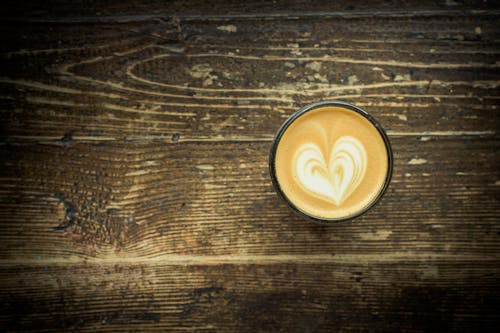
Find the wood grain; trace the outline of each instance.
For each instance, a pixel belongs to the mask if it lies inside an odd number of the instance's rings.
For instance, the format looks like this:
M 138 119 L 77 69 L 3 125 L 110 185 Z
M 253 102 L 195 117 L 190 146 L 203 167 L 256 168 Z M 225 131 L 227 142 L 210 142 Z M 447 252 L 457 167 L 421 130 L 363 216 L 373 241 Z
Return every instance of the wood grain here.
M 301 105 L 323 99 L 344 99 L 366 108 L 384 123 L 389 132 L 416 134 L 430 130 L 448 132 L 458 131 L 493 134 L 498 124 L 498 92 L 497 62 L 499 49 L 496 37 L 496 24 L 490 13 L 485 17 L 478 14 L 476 22 L 469 17 L 454 17 L 444 22 L 441 17 L 423 17 L 412 25 L 401 26 L 402 18 L 388 21 L 384 18 L 362 17 L 356 20 L 356 25 L 347 25 L 348 19 L 302 20 L 300 24 L 302 31 L 296 31 L 297 21 L 275 20 L 264 26 L 256 24 L 259 19 L 232 20 L 231 24 L 201 20 L 193 22 L 110 23 L 103 25 L 95 39 L 82 36 L 96 35 L 96 30 L 83 24 L 80 32 L 72 26 L 56 26 L 58 37 L 72 39 L 65 48 L 45 48 L 8 52 L 3 56 L 8 77 L 0 78 L 3 94 L 5 134 L 12 140 L 35 136 L 47 139 L 58 139 L 71 132 L 74 138 L 89 138 L 93 140 L 154 139 L 168 140 L 177 132 L 181 139 L 200 140 L 219 138 L 233 140 L 239 138 L 269 140 L 284 119 Z M 12 103 L 21 88 L 23 95 L 23 112 L 19 112 L 19 101 Z M 46 42 L 34 32 L 33 40 L 27 36 L 27 44 Z M 80 34 L 90 45 L 72 45 Z M 8 30 L 18 47 L 19 32 Z M 235 27 L 235 32 L 223 30 L 227 26 Z M 474 32 L 480 22 L 480 35 Z M 424 29 L 424 25 L 431 25 L 434 29 Z M 422 33 L 414 34 L 419 25 Z
M 7 329 L 33 331 L 74 330 L 88 332 L 134 331 L 138 330 L 180 332 L 268 332 L 272 331 L 305 332 L 359 331 L 368 328 L 375 331 L 400 331 L 417 332 L 439 330 L 478 331 L 476 319 L 480 317 L 483 327 L 494 327 L 497 314 L 493 308 L 499 296 L 491 293 L 497 282 L 492 273 L 498 274 L 498 268 L 486 268 L 494 262 L 481 260 L 417 260 L 408 258 L 397 262 L 299 264 L 295 263 L 262 265 L 225 264 L 221 266 L 193 265 L 195 266 L 132 263 L 103 265 L 82 264 L 19 266 L 0 270 L 0 277 L 4 286 L 1 318 L 5 320 Z M 471 308 L 463 308 L 463 303 L 475 305 Z M 4 316 L 11 311 L 12 315 Z
M 312 225 L 293 215 L 274 193 L 268 173 L 267 159 L 270 142 L 256 142 L 116 143 L 82 144 L 69 141 L 41 144 L 3 145 L 1 151 L 5 162 L 2 201 L 7 209 L 3 224 L 11 231 L 0 237 L 6 260 L 36 258 L 49 260 L 59 255 L 67 256 L 67 243 L 76 237 L 79 250 L 68 255 L 107 256 L 110 247 L 122 250 L 117 256 L 137 256 L 139 260 L 164 254 L 215 255 L 249 255 L 349 253 L 385 253 L 415 251 L 474 254 L 480 249 L 484 255 L 498 252 L 497 196 L 498 188 L 498 140 L 462 137 L 423 139 L 403 137 L 392 139 L 395 156 L 395 171 L 391 186 L 382 203 L 357 221 L 328 227 Z M 13 244 L 26 244 L 22 252 L 9 251 Z M 44 224 L 39 220 L 40 209 L 45 209 L 41 216 L 50 216 Z M 465 154 L 472 161 L 466 165 L 461 162 Z M 27 215 L 36 217 L 32 224 L 26 220 Z M 402 205 L 412 209 L 399 209 Z
M 499 101 L 500 7 L 480 1 L 402 2 L 396 6 L 389 2 L 291 2 L 284 6 L 268 1 L 216 3 L 175 1 L 164 3 L 107 1 L 87 3 L 55 1 L 50 8 L 42 4 L 8 2 L 2 12 L 0 56 L 0 328 L 5 331 L 360 332 L 496 331 L 500 321 L 494 306 L 499 300 L 500 235 L 499 218 Z M 394 150 L 395 166 L 392 184 L 381 202 L 364 216 L 352 222 L 326 226 L 300 220 L 275 196 L 268 173 L 268 153 L 276 130 L 287 117 L 301 106 L 324 99 L 346 100 L 366 109 L 386 127 Z

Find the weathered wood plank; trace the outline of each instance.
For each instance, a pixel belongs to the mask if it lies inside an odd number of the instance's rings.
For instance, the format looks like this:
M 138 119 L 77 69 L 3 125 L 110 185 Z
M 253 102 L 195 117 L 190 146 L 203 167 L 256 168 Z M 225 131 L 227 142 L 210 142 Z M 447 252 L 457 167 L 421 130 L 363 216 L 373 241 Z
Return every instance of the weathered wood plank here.
M 235 105 L 224 103 L 169 103 L 153 103 L 145 101 L 135 102 L 106 102 L 91 104 L 77 97 L 60 96 L 56 98 L 44 96 L 29 96 L 22 103 L 4 99 L 4 110 L 0 116 L 5 127 L 2 133 L 2 141 L 18 142 L 29 141 L 56 141 L 69 135 L 76 141 L 160 140 L 170 142 L 173 135 L 178 141 L 235 140 L 271 141 L 282 122 L 299 107 L 280 107 L 269 105 Z M 342 98 L 368 110 L 383 124 L 390 136 L 419 136 L 433 133 L 451 135 L 468 135 L 491 136 L 495 134 L 500 121 L 496 98 L 482 97 L 482 102 L 474 97 L 399 97 L 395 94 L 376 93 L 369 97 L 358 97 Z M 434 98 L 439 98 L 443 102 L 436 102 Z M 309 102 L 316 100 L 308 98 Z
M 276 20 L 266 26 L 250 21 L 229 21 L 231 28 L 207 21 L 102 24 L 99 28 L 79 25 L 58 27 L 58 34 L 40 36 L 39 31 L 24 39 L 10 26 L 3 27 L 11 36 L 3 56 L 5 70 L 1 79 L 3 140 L 58 139 L 69 133 L 77 140 L 90 137 L 94 140 L 167 139 L 177 133 L 183 139 L 195 140 L 251 138 L 269 140 L 282 121 L 301 105 L 323 99 L 344 99 L 365 107 L 379 119 L 391 133 L 448 132 L 495 133 L 498 125 L 498 55 L 500 51 L 495 15 L 475 18 L 450 15 L 446 21 L 440 17 L 415 19 L 412 25 L 404 25 L 404 19 L 360 18 L 355 26 L 346 24 L 348 19 L 306 19 L 299 23 Z M 65 47 L 59 47 L 53 36 L 62 37 Z M 36 43 L 54 46 L 41 48 Z
M 85 1 L 74 1 L 70 3 L 63 1 L 52 1 L 50 6 L 34 2 L 22 3 L 9 0 L 4 5 L 6 10 L 0 14 L 7 19 L 46 19 L 54 18 L 73 20 L 77 18 L 97 21 L 105 19 L 109 16 L 133 17 L 137 20 L 143 20 L 173 16 L 202 18 L 213 17 L 260 17 L 264 18 L 277 17 L 285 19 L 304 16 L 308 14 L 323 15 L 330 15 L 335 14 L 349 17 L 351 15 L 377 16 L 381 13 L 388 15 L 405 14 L 406 17 L 412 17 L 420 12 L 433 13 L 456 11 L 460 15 L 464 15 L 464 10 L 479 12 L 493 9 L 499 5 L 479 0 L 458 2 L 454 1 L 435 2 L 426 0 L 417 2 L 411 1 L 399 2 L 396 7 L 393 3 L 381 0 L 359 2 L 344 1 L 340 2 L 322 1 L 307 2 L 301 1 L 284 1 L 277 3 L 266 1 L 254 1 L 243 3 L 236 1 L 217 2 L 193 1 L 171 1 L 167 3 L 146 1 L 135 1 L 129 5 L 119 1 L 112 1 L 89 3 Z
M 70 3 L 63 1 L 52 1 L 50 6 L 34 2 L 22 3 L 9 0 L 4 5 L 7 10 L 2 12 L 2 16 L 10 17 L 5 14 L 17 14 L 23 17 L 66 17 L 83 16 L 97 18 L 108 15 L 152 15 L 164 16 L 173 15 L 198 15 L 202 16 L 217 15 L 238 15 L 246 14 L 261 15 L 286 14 L 299 15 L 313 11 L 323 12 L 336 11 L 343 11 L 350 12 L 365 11 L 372 16 L 380 11 L 398 12 L 405 9 L 409 14 L 419 10 L 439 11 L 438 10 L 474 9 L 478 10 L 495 8 L 495 4 L 479 0 L 462 2 L 443 1 L 439 2 L 425 0 L 417 2 L 411 1 L 403 1 L 396 6 L 392 3 L 381 0 L 358 2 L 342 1 L 344 2 L 315 1 L 311 3 L 300 1 L 285 1 L 278 3 L 266 1 L 253 1 L 246 3 L 235 1 L 222 2 L 218 1 L 208 3 L 199 0 L 187 2 L 183 1 L 169 1 L 168 3 L 147 1 L 135 1 L 129 5 L 119 1 L 112 1 L 89 3 L 85 1 L 74 1 Z
M 142 264 L 138 263 L 33 265 L 0 268 L 1 298 L 0 324 L 8 330 L 41 332 L 77 330 L 81 332 L 141 331 L 196 332 L 331 332 L 369 330 L 375 332 L 426 332 L 430 330 L 479 332 L 484 327 L 494 328 L 498 317 L 494 304 L 499 301 L 498 294 L 490 292 L 497 286 L 498 266 L 487 260 L 442 260 L 405 258 L 404 260 L 372 263 L 264 264 L 238 265 L 228 264 L 211 266 L 195 265 Z
M 296 217 L 277 197 L 271 186 L 267 164 L 270 142 L 138 143 L 77 144 L 70 139 L 46 144 L 2 145 L 2 231 L 1 235 L 2 259 L 15 260 L 64 256 L 115 256 L 113 249 L 125 251 L 122 255 L 133 257 L 152 257 L 164 254 L 260 255 L 295 253 L 299 254 L 412 252 L 477 253 L 498 254 L 498 186 L 499 140 L 464 137 L 418 138 L 404 137 L 392 139 L 395 156 L 395 170 L 392 184 L 382 203 L 365 216 L 353 222 L 328 227 L 316 225 Z

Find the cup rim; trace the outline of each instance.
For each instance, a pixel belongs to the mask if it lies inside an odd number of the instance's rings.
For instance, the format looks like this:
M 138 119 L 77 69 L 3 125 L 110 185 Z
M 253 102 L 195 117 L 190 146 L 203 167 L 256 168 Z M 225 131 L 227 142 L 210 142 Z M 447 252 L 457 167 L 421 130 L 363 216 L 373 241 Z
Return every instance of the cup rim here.
M 269 169 L 273 187 L 278 194 L 296 214 L 302 217 L 315 222 L 323 224 L 330 224 L 352 220 L 357 218 L 364 214 L 376 205 L 385 193 L 391 181 L 393 170 L 393 151 L 388 137 L 385 131 L 378 121 L 366 111 L 352 104 L 338 100 L 326 100 L 307 105 L 294 113 L 284 122 L 278 130 L 271 147 L 269 158 Z M 306 113 L 324 106 L 335 106 L 344 108 L 356 112 L 369 120 L 372 125 L 377 129 L 383 140 L 386 148 L 388 161 L 388 167 L 385 181 L 377 196 L 365 207 L 354 214 L 339 218 L 325 218 L 311 215 L 303 211 L 291 202 L 281 188 L 276 175 L 276 156 L 277 148 L 282 137 L 290 125 L 297 119 Z

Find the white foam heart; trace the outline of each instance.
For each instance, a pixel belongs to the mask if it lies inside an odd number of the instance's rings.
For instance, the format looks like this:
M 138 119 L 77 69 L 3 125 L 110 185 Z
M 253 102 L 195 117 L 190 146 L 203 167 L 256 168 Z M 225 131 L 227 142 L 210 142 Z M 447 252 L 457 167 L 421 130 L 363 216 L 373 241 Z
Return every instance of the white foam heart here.
M 329 160 L 327 165 L 322 149 L 313 143 L 307 143 L 300 146 L 295 155 L 294 162 L 294 168 L 297 180 L 303 189 L 315 196 L 333 203 L 337 206 L 341 204 L 352 194 L 362 181 L 366 172 L 367 156 L 365 148 L 360 141 L 353 137 L 349 136 L 343 136 L 338 139 L 333 146 L 329 155 Z

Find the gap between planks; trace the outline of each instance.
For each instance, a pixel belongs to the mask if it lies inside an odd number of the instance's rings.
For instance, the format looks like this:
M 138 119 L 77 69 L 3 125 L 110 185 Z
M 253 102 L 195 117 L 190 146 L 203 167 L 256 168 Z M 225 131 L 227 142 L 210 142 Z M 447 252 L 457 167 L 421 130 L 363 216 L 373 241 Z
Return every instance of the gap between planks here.
M 380 18 L 417 18 L 440 17 L 444 16 L 455 17 L 484 16 L 496 16 L 500 15 L 500 10 L 492 9 L 445 9 L 423 10 L 378 10 L 368 9 L 366 10 L 334 11 L 291 11 L 271 13 L 249 13 L 227 14 L 189 14 L 185 15 L 165 12 L 163 15 L 155 14 L 117 15 L 99 16 L 82 16 L 43 18 L 29 17 L 3 17 L 4 22 L 35 23 L 81 24 L 84 23 L 126 23 L 150 21 L 157 21 L 169 23 L 170 18 L 174 17 L 181 21 L 218 21 L 241 20 L 254 20 L 258 19 L 271 20 L 295 20 L 311 18 L 332 19 Z
M 177 141 L 172 141 L 171 137 L 165 137 L 139 136 L 135 137 L 131 136 L 124 139 L 104 136 L 76 136 L 72 137 L 72 142 L 85 143 L 118 142 L 176 144 L 182 143 L 225 142 L 272 142 L 275 136 L 257 137 L 232 136 L 224 137 L 210 137 L 184 138 L 180 137 Z M 407 137 L 492 137 L 496 136 L 496 131 L 435 131 L 413 132 L 386 131 L 387 135 L 392 138 Z M 25 136 L 13 135 L 7 137 L 0 141 L 0 145 L 13 144 L 46 143 L 46 144 L 63 145 L 62 136 Z

